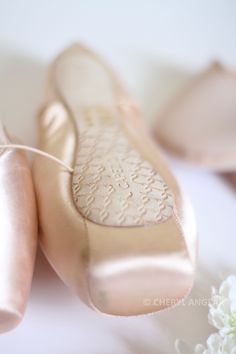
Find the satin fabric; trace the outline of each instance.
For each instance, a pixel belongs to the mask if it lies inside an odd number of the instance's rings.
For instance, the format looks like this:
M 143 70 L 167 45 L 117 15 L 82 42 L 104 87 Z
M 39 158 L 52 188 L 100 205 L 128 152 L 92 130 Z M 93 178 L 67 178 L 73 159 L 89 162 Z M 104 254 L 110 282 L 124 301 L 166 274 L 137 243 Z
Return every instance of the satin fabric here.
M 41 245 L 49 261 L 66 284 L 74 291 L 90 306 L 96 310 L 115 315 L 135 315 L 154 312 L 174 305 L 189 293 L 193 284 L 194 276 L 196 249 L 196 227 L 192 209 L 160 154 L 148 135 L 138 112 L 129 104 L 129 108 L 119 113 L 124 132 L 130 140 L 132 144 L 152 165 L 162 175 L 175 197 L 175 208 L 173 216 L 164 223 L 147 227 L 111 227 L 94 223 L 83 217 L 76 208 L 72 192 L 72 175 L 60 166 L 39 156 L 35 157 L 33 169 L 39 210 L 39 217 L 42 230 Z M 50 73 L 50 82 L 46 104 L 39 117 L 38 123 L 39 137 L 39 148 L 61 159 L 68 165 L 73 166 L 76 154 L 80 146 L 79 135 L 79 122 L 76 122 L 74 113 L 64 98 L 63 93 L 65 86 L 59 76 L 62 70 L 58 70 L 56 60 Z M 69 66 L 63 68 L 63 76 L 68 71 L 73 78 L 73 68 L 76 63 L 76 56 L 85 53 L 89 53 L 90 59 L 101 61 L 89 50 L 79 45 L 75 45 L 63 53 L 57 60 L 64 60 L 65 56 L 73 58 L 72 62 L 68 61 Z M 108 79 L 113 81 L 116 91 L 117 108 L 122 101 L 130 99 L 107 68 Z M 79 91 L 74 89 L 70 93 L 74 95 Z M 79 84 L 84 84 L 78 79 Z
M 0 332 L 8 331 L 16 326 L 23 317 L 30 289 L 34 265 L 37 241 L 37 221 L 36 204 L 31 172 L 25 153 L 9 149 L 0 149 Z M 12 142 L 2 125 L 0 125 L 0 143 L 4 144 Z
M 236 168 L 236 161 L 235 157 L 236 145 L 236 73 L 225 67 L 218 62 L 214 62 L 211 66 L 190 80 L 186 86 L 166 107 L 156 121 L 155 133 L 157 141 L 161 143 L 163 147 L 180 157 L 203 166 L 219 172 L 234 172 Z

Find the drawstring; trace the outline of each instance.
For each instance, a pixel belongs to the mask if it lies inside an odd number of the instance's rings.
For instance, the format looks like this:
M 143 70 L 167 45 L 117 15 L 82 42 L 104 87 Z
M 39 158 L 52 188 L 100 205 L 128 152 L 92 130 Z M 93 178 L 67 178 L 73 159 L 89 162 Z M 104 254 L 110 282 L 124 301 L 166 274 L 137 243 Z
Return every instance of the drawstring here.
M 0 148 L 5 149 L 5 148 L 9 148 L 25 150 L 38 154 L 49 159 L 50 159 L 66 168 L 70 173 L 73 173 L 74 169 L 69 166 L 65 163 L 59 159 L 41 150 L 31 147 L 25 145 L 17 144 L 0 144 Z

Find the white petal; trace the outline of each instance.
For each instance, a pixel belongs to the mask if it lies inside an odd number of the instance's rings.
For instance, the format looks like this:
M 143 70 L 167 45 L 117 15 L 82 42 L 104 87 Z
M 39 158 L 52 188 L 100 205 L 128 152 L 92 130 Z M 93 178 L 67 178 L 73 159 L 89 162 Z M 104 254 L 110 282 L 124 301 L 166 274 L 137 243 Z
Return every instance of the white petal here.
M 177 339 L 175 342 L 175 348 L 177 353 L 180 354 L 194 354 L 190 347 L 189 346 L 186 342 L 180 339 Z
M 230 314 L 230 307 L 231 303 L 229 299 L 226 299 L 222 301 L 219 305 L 217 309 L 223 314 Z
M 215 327 L 215 328 L 220 329 L 224 327 L 224 316 L 218 311 L 214 309 L 213 309 L 209 311 L 208 319 L 209 323 Z
M 199 344 L 197 346 L 196 344 L 195 350 L 195 354 L 204 354 L 205 348 L 203 345 Z
M 211 297 L 211 301 L 209 305 L 210 308 L 214 307 L 215 309 L 223 300 L 223 298 L 219 295 L 215 295 Z
M 229 290 L 231 286 L 229 276 L 221 285 L 219 289 L 219 294 L 223 297 L 227 298 L 228 296 Z
M 236 276 L 232 275 L 228 277 L 227 278 L 221 285 L 219 289 L 219 294 L 224 297 L 228 297 L 230 289 L 235 288 L 236 288 Z
M 232 300 L 230 307 L 231 313 L 236 313 L 236 298 L 233 302 Z
M 222 351 L 226 353 L 230 353 L 231 354 L 231 353 L 235 348 L 236 350 L 236 337 L 233 335 L 227 335 L 229 336 L 225 336 L 223 340 Z
M 236 287 L 232 287 L 229 291 L 229 298 L 231 301 L 236 300 Z
M 234 275 L 230 275 L 226 280 L 230 285 L 232 287 L 236 287 L 236 276 Z
M 214 296 L 218 294 L 218 293 L 217 289 L 213 286 L 211 288 L 211 295 Z
M 219 351 L 222 342 L 222 338 L 221 337 L 218 333 L 213 333 L 215 334 L 210 335 L 208 339 L 207 340 L 207 344 L 209 349 L 216 352 L 216 354 L 218 349 Z
M 222 330 L 221 328 L 219 332 L 222 337 L 224 337 L 228 335 L 232 332 L 232 328 L 230 326 L 226 326 L 222 328 Z

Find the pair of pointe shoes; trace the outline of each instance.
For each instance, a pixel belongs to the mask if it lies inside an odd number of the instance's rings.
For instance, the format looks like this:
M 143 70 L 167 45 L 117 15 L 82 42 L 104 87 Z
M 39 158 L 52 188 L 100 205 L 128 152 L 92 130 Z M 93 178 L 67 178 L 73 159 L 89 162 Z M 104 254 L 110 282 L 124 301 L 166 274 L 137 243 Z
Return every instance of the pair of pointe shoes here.
M 2 127 L 0 135 L 0 296 L 0 331 L 10 330 L 19 322 L 24 312 L 32 277 L 37 240 L 37 219 L 40 227 L 40 244 L 49 262 L 63 281 L 91 307 L 102 312 L 115 315 L 136 315 L 157 311 L 176 303 L 188 294 L 193 284 L 196 252 L 196 227 L 191 205 L 164 161 L 158 149 L 149 137 L 138 109 L 110 68 L 90 50 L 80 45 L 74 45 L 62 53 L 54 62 L 50 69 L 45 103 L 38 118 L 39 148 L 43 156 L 37 155 L 33 161 L 32 174 L 24 153 Z

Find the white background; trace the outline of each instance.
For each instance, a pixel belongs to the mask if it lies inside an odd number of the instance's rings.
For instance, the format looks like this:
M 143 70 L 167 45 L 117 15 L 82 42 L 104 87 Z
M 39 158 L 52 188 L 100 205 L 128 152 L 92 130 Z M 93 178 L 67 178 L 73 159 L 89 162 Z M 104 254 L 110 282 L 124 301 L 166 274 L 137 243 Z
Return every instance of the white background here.
M 157 116 L 160 109 L 168 100 L 184 83 L 194 71 L 203 68 L 212 60 L 217 58 L 236 70 L 236 2 L 232 0 L 161 1 L 123 1 L 93 0 L 85 1 L 59 0 L 61 1 L 0 0 L 0 118 L 10 130 L 16 134 L 26 143 L 32 145 L 36 145 L 35 114 L 40 103 L 47 64 L 60 49 L 77 40 L 87 43 L 110 60 L 132 93 L 139 101 L 149 122 Z M 207 324 L 207 307 L 183 306 L 151 316 L 134 318 L 118 318 L 106 316 L 93 312 L 72 296 L 50 268 L 40 252 L 37 261 L 31 296 L 24 320 L 18 328 L 11 332 L 0 336 L 0 354 L 174 354 L 173 343 L 176 337 L 184 337 L 191 345 L 203 341 L 212 330 Z M 191 198 L 195 209 L 199 232 L 199 260 L 197 281 L 191 297 L 209 295 L 210 285 L 218 283 L 225 274 L 236 272 L 236 189 L 227 182 L 225 178 L 169 158 L 169 162 L 180 181 Z

